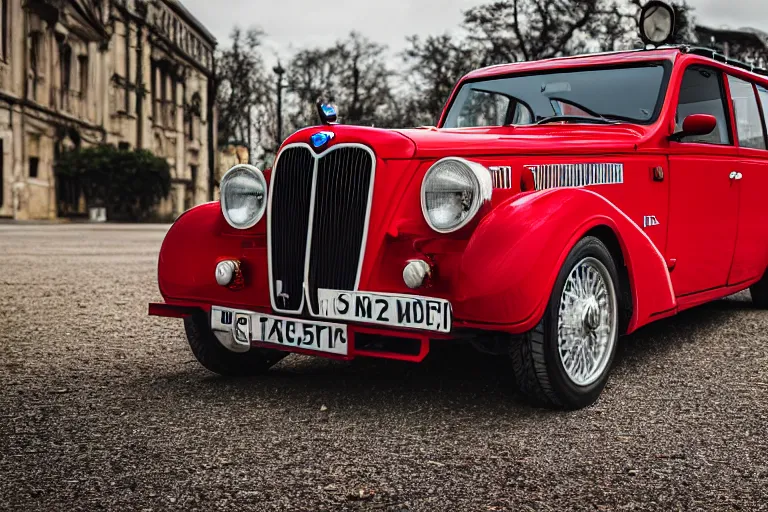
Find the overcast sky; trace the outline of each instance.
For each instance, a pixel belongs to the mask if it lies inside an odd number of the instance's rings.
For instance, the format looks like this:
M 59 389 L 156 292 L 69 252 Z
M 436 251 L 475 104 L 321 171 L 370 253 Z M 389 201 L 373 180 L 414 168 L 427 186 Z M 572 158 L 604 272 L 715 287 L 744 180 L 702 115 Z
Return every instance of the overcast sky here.
M 436 34 L 455 29 L 461 19 L 461 12 L 469 7 L 489 2 L 490 0 L 236 0 L 180 0 L 217 37 L 220 46 L 227 44 L 229 34 L 233 26 L 238 25 L 244 28 L 255 26 L 262 28 L 267 34 L 265 44 L 268 52 L 278 53 L 285 58 L 298 49 L 309 46 L 330 44 L 353 30 L 357 30 L 374 40 L 387 45 L 392 55 L 405 47 L 405 37 L 414 34 Z M 768 32 L 768 0 L 689 0 L 689 4 L 695 8 L 698 23 L 717 27 L 726 25 L 735 28 L 751 26 Z

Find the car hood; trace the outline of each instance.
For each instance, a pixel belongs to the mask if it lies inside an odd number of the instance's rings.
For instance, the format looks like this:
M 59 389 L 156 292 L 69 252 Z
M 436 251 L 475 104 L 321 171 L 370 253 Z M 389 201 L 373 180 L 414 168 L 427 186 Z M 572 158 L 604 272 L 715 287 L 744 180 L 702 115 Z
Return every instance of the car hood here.
M 289 137 L 284 144 L 304 143 L 311 146 L 311 136 L 320 132 L 329 132 L 334 135 L 327 144 L 315 149 L 315 153 L 321 153 L 336 145 L 353 143 L 366 145 L 372 148 L 379 158 L 386 160 L 395 159 L 434 159 L 449 156 L 476 156 L 542 154 L 564 153 L 571 154 L 588 154 L 633 151 L 651 135 L 652 127 L 625 124 L 615 125 L 597 125 L 553 124 L 554 125 L 448 129 L 426 128 L 393 130 L 349 125 L 316 126 L 300 130 Z
M 439 158 L 444 156 L 516 154 L 548 154 L 559 152 L 572 154 L 587 153 L 633 151 L 647 138 L 648 132 L 645 128 L 632 125 L 564 125 L 447 129 L 426 128 L 401 130 L 396 131 L 412 140 L 416 147 L 415 158 Z

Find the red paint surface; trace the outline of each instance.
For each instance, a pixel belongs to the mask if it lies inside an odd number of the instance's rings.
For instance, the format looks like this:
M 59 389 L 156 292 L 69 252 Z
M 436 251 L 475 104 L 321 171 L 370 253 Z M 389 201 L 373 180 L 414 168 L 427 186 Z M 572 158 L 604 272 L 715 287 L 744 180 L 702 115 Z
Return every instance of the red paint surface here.
M 669 142 L 668 136 L 673 133 L 679 87 L 685 67 L 699 63 L 768 87 L 768 79 L 711 60 L 670 49 L 552 60 L 495 67 L 471 73 L 463 80 L 539 70 L 665 59 L 674 63 L 662 113 L 653 125 L 589 125 L 565 124 L 489 128 L 386 130 L 338 125 L 322 128 L 336 133 L 331 144 L 360 143 L 370 146 L 378 157 L 368 237 L 359 289 L 377 292 L 412 293 L 402 282 L 402 269 L 408 260 L 421 257 L 434 263 L 436 270 L 428 287 L 414 293 L 448 299 L 453 304 L 455 328 L 470 328 L 521 333 L 533 327 L 541 318 L 558 272 L 570 249 L 583 235 L 596 228 L 610 229 L 618 240 L 630 280 L 633 308 L 629 331 L 683 309 L 744 289 L 762 276 L 768 263 L 768 214 L 764 198 L 768 185 L 768 151 L 726 146 Z M 270 313 L 265 219 L 251 229 L 240 232 L 228 226 L 217 203 L 208 203 L 183 214 L 168 233 L 161 250 L 158 275 L 160 290 L 168 304 L 209 309 L 211 304 Z M 471 224 L 456 233 L 441 236 L 429 229 L 420 209 L 421 180 L 432 163 L 445 156 L 461 156 L 488 166 L 512 166 L 512 190 L 495 190 L 492 201 Z M 530 192 L 532 179 L 524 165 L 559 163 L 624 163 L 624 184 Z M 213 276 L 217 261 L 228 258 L 240 260 L 245 281 L 243 289 L 233 290 L 217 285 Z M 437 338 L 445 336 L 358 326 L 350 327 L 380 334 Z M 308 142 L 316 127 L 295 132 L 285 143 Z M 643 228 L 643 216 L 654 215 L 660 224 Z M 728 179 L 732 170 L 744 174 L 740 182 Z M 170 311 L 153 305 L 150 313 L 163 315 Z M 664 179 L 653 180 L 656 167 L 662 167 Z

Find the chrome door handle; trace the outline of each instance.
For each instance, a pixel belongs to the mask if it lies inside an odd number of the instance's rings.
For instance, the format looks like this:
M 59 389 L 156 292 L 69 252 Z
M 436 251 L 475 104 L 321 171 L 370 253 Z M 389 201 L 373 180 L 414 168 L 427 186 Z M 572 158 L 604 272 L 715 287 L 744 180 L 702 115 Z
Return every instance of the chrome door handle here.
M 736 171 L 732 171 L 729 176 L 730 179 L 733 180 L 741 180 L 743 176 L 742 173 Z

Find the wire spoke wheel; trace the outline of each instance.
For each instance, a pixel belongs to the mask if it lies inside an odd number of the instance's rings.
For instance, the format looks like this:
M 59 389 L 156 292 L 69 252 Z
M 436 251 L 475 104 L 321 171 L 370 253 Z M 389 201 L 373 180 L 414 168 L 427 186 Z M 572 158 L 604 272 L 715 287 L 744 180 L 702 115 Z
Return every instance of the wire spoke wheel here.
M 618 308 L 616 291 L 610 275 L 605 265 L 596 258 L 586 257 L 575 265 L 566 279 L 560 299 L 557 328 L 557 345 L 561 363 L 569 379 L 578 386 L 589 386 L 601 377 L 609 363 L 616 338 L 618 319 Z

